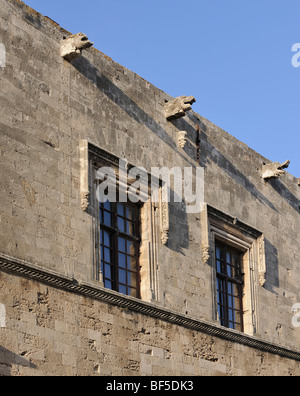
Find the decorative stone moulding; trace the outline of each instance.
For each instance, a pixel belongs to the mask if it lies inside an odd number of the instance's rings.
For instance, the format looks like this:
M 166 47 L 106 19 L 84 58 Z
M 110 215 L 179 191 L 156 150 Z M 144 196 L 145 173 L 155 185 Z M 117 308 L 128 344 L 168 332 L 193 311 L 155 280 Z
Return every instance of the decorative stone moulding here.
M 163 245 L 166 245 L 169 239 L 169 231 L 170 227 L 169 220 L 169 206 L 168 202 L 163 202 L 162 195 L 162 191 L 160 191 L 160 224 L 161 236 L 161 240 Z
M 275 162 L 267 165 L 264 165 L 262 169 L 262 178 L 266 180 L 277 178 L 278 178 L 284 174 L 285 173 L 284 169 L 288 168 L 290 164 L 290 162 L 288 159 L 287 161 L 281 164 L 279 162 Z
M 90 191 L 89 190 L 89 170 L 88 149 L 88 141 L 86 140 L 81 140 L 80 143 L 80 191 L 81 203 L 81 207 L 83 211 L 87 211 L 89 204 Z
M 201 247 L 202 257 L 203 264 L 208 265 L 210 260 L 211 255 L 210 254 L 210 246 L 208 245 L 203 245 L 202 243 Z
M 201 221 L 201 240 L 202 260 L 204 264 L 209 264 L 211 257 L 213 260 L 213 255 L 212 250 L 208 248 L 214 245 L 214 241 L 216 237 L 222 240 L 228 241 L 228 245 L 232 244 L 241 248 L 241 250 L 245 250 L 244 259 L 248 261 L 252 272 L 257 265 L 259 286 L 264 287 L 266 283 L 267 267 L 265 240 L 264 234 L 248 225 L 241 222 L 235 217 L 227 215 L 203 202 L 200 219 Z M 240 235 L 244 234 L 248 235 L 245 237 L 239 237 L 232 231 L 238 230 Z
M 192 104 L 196 102 L 196 99 L 192 96 L 189 97 L 185 96 L 181 96 L 165 104 L 165 115 L 168 121 L 182 117 L 186 115 L 186 112 L 192 109 Z
M 210 242 L 209 233 L 209 228 L 208 211 L 207 204 L 203 203 L 200 216 L 201 226 L 201 252 L 203 264 L 208 265 L 210 260 L 211 254 Z
M 184 148 L 187 142 L 187 132 L 185 131 L 182 131 L 178 132 L 178 143 L 181 148 Z
M 82 50 L 85 49 L 92 47 L 94 43 L 93 43 L 87 39 L 89 38 L 85 35 L 86 34 L 80 33 L 70 36 L 61 42 L 61 56 L 66 60 L 70 62 L 76 59 L 82 55 Z
M 149 303 L 132 297 L 126 296 L 108 289 L 99 286 L 99 283 L 91 282 L 78 281 L 72 278 L 45 268 L 41 268 L 33 264 L 29 263 L 5 256 L 0 253 L 0 270 L 19 276 L 54 287 L 69 293 L 75 293 L 84 297 L 110 304 L 119 308 L 123 308 L 156 319 L 178 326 L 224 340 L 242 345 L 279 356 L 295 360 L 300 362 L 300 351 L 296 349 L 291 349 L 275 343 L 266 341 L 256 336 L 252 336 L 220 326 L 215 323 L 203 320 L 194 319 L 183 315 L 179 312 L 162 307 L 158 308 L 156 304 Z
M 266 275 L 267 269 L 266 264 L 265 245 L 265 238 L 263 234 L 257 241 L 258 243 L 258 261 L 259 279 L 259 283 L 261 287 L 264 287 L 266 283 Z

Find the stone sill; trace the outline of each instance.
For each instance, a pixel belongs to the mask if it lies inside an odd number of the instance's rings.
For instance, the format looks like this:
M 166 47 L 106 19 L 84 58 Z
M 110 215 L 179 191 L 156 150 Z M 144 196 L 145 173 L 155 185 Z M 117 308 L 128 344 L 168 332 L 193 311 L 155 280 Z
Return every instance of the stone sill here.
M 42 268 L 32 264 L 0 254 L 0 270 L 24 277 L 58 288 L 110 304 L 161 320 L 196 331 L 199 331 L 208 335 L 216 337 L 247 346 L 262 351 L 274 354 L 300 362 L 300 351 L 281 346 L 261 339 L 254 336 L 250 336 L 240 332 L 222 327 L 220 325 L 203 320 L 195 319 L 165 308 L 157 307 L 156 305 L 103 288 L 100 284 L 94 281 L 88 282 L 78 281 L 72 278 L 58 273 L 51 270 Z

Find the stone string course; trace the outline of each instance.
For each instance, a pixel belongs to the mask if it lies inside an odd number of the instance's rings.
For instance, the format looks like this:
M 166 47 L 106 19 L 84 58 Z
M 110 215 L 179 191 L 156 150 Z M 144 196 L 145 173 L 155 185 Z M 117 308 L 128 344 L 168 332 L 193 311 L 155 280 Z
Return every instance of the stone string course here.
M 12 354 L 8 351 L 0 348 L 0 374 L 27 374 L 34 370 L 34 375 L 80 375 L 99 374 L 112 375 L 116 371 L 105 362 L 111 358 L 105 354 L 108 344 L 99 342 L 108 339 L 112 342 L 117 343 L 110 333 L 118 338 L 117 332 L 112 332 L 112 326 L 106 331 L 108 324 L 118 327 L 120 322 L 123 335 L 124 317 L 142 327 L 136 336 L 132 326 L 126 329 L 128 338 L 122 344 L 124 349 L 119 345 L 120 360 L 126 362 L 127 366 L 117 370 L 119 375 L 161 375 L 155 364 L 158 360 L 154 358 L 160 356 L 162 363 L 167 355 L 168 357 L 162 368 L 165 375 L 207 375 L 208 373 L 216 375 L 249 375 L 249 367 L 244 371 L 238 366 L 227 366 L 226 360 L 230 357 L 228 351 L 237 348 L 248 356 L 261 356 L 261 362 L 255 369 L 256 374 L 268 372 L 265 365 L 268 360 L 285 360 L 288 366 L 297 366 L 296 362 L 300 360 L 300 352 L 269 343 L 254 337 L 248 337 L 241 333 L 223 328 L 215 324 L 189 318 L 168 310 L 159 309 L 153 305 L 103 289 L 91 284 L 79 284 L 74 280 L 49 271 L 45 271 L 27 263 L 18 262 L 3 256 L 0 260 L 0 267 L 3 271 L 0 278 L 0 285 L 13 292 L 11 296 L 5 295 L 4 300 L 10 314 L 9 325 L 12 329 L 2 330 L 15 337 L 24 331 L 23 337 L 31 339 L 35 344 L 28 343 L 26 352 L 20 350 L 20 355 Z M 169 347 L 175 343 L 177 333 L 200 340 L 197 345 L 189 346 L 192 356 L 172 352 Z M 81 371 L 78 369 L 80 344 L 84 349 L 83 335 L 84 331 L 90 336 L 88 342 L 94 354 L 94 359 L 85 355 L 84 360 L 85 370 Z M 145 350 L 144 339 L 149 341 L 148 350 L 140 355 L 138 360 L 130 359 L 131 352 L 123 344 L 141 341 L 140 350 Z M 46 356 L 52 343 L 54 350 L 61 348 L 62 352 L 57 354 L 59 365 L 47 364 Z M 68 327 L 72 331 L 75 344 L 61 346 L 62 338 L 67 339 Z M 160 334 L 160 329 L 165 329 L 162 333 L 166 337 L 160 337 L 159 345 L 153 340 L 149 342 L 153 329 L 155 333 Z M 227 345 L 226 356 L 221 353 L 218 344 Z M 189 348 L 180 341 L 174 350 Z M 86 329 L 77 329 L 83 321 L 89 323 Z M 41 338 L 47 346 L 43 351 L 38 346 L 42 343 Z M 81 316 L 83 307 L 90 309 Z M 76 311 L 75 306 L 79 309 L 72 319 L 71 316 Z M 73 325 L 67 324 L 66 315 Z M 143 323 L 147 323 L 148 327 L 143 327 Z M 287 373 L 293 373 L 292 367 Z M 8 358 L 8 364 L 3 361 Z M 30 323 L 32 328 L 27 328 Z M 27 362 L 26 357 L 31 357 Z M 185 338 L 180 336 L 180 340 Z

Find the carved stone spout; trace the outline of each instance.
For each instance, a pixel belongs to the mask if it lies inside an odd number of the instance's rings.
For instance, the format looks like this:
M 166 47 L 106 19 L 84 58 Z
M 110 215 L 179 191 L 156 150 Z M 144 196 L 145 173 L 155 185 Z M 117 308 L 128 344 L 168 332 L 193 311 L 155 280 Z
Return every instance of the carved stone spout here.
M 81 33 L 80 33 L 70 36 L 61 42 L 61 56 L 65 59 L 70 62 L 79 57 L 82 55 L 82 50 L 85 49 L 89 48 L 95 44 L 88 40 L 88 38 L 85 34 Z
M 196 102 L 196 99 L 192 96 L 189 97 L 185 96 L 181 96 L 165 104 L 165 115 L 168 121 L 185 116 L 186 112 L 192 109 L 192 104 Z
M 290 162 L 289 160 L 281 164 L 279 162 L 275 162 L 268 165 L 264 165 L 262 171 L 262 178 L 266 180 L 268 180 L 274 178 L 278 178 L 284 174 L 285 173 L 284 169 L 288 168 L 290 164 Z

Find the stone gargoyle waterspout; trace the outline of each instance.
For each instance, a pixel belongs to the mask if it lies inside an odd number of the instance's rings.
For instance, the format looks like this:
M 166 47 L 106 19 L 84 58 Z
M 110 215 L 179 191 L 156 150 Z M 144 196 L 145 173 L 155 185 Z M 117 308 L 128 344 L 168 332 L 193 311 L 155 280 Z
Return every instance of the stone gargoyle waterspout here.
M 92 47 L 94 43 L 88 40 L 88 38 L 85 34 L 81 33 L 77 33 L 79 34 L 72 35 L 68 37 L 61 42 L 61 56 L 66 60 L 70 62 L 79 57 L 82 55 L 82 50 Z
M 186 112 L 192 109 L 192 104 L 196 102 L 196 99 L 192 96 L 188 97 L 186 96 L 181 96 L 165 104 L 165 115 L 168 121 L 185 116 Z
M 262 178 L 266 180 L 277 178 L 278 178 L 284 174 L 285 173 L 284 169 L 288 168 L 290 164 L 290 162 L 288 159 L 286 162 L 282 163 L 276 162 L 266 165 L 263 166 L 262 171 Z

